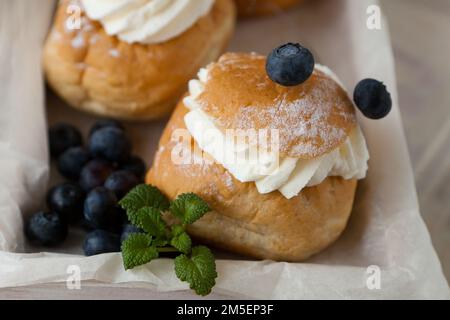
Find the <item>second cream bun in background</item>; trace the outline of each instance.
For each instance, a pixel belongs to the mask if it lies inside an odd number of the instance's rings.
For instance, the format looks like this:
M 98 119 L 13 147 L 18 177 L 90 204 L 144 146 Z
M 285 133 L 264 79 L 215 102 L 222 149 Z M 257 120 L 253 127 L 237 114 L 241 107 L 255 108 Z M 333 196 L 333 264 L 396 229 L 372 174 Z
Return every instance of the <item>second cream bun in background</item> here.
M 299 194 L 289 199 L 277 191 L 261 195 L 254 182 L 241 182 L 219 163 L 195 162 L 177 164 L 172 160 L 173 151 L 180 143 L 171 136 L 176 130 L 186 128 L 185 117 L 189 111 L 183 99 L 178 105 L 164 132 L 152 167 L 147 176 L 146 182 L 155 185 L 171 199 L 182 193 L 195 192 L 207 201 L 212 210 L 188 229 L 190 234 L 203 241 L 231 251 L 262 259 L 270 259 L 288 261 L 301 261 L 321 251 L 335 241 L 345 228 L 352 209 L 357 183 L 355 179 L 345 179 L 341 177 L 327 177 L 318 185 L 303 188 Z M 269 80 L 264 69 L 265 57 L 252 54 L 226 54 L 218 62 L 208 67 L 208 80 L 203 91 L 198 97 L 203 110 L 210 116 L 220 129 L 255 129 L 276 128 L 280 130 L 281 156 L 294 156 L 300 159 L 314 159 L 339 147 L 357 125 L 354 108 L 345 91 L 331 77 L 317 70 L 304 84 L 293 87 L 283 87 Z M 193 158 L 202 156 L 196 143 L 192 141 Z M 308 123 L 317 125 L 305 128 Z
M 244 17 L 261 16 L 279 13 L 304 1 L 305 0 L 235 0 L 237 7 L 239 16 Z
M 148 120 L 160 118 L 169 115 L 181 95 L 185 92 L 187 83 L 195 74 L 199 68 L 218 58 L 226 46 L 233 33 L 235 22 L 235 7 L 232 0 L 216 0 L 210 12 L 201 18 L 191 27 L 180 35 L 165 42 L 153 44 L 127 43 L 107 34 L 100 23 L 89 19 L 82 10 L 81 17 L 81 29 L 67 30 L 67 20 L 71 17 L 68 13 L 69 5 L 75 4 L 82 7 L 81 2 L 76 0 L 62 0 L 59 5 L 53 24 L 44 48 L 43 60 L 46 77 L 49 84 L 62 98 L 75 108 L 98 115 L 112 118 L 128 120 Z

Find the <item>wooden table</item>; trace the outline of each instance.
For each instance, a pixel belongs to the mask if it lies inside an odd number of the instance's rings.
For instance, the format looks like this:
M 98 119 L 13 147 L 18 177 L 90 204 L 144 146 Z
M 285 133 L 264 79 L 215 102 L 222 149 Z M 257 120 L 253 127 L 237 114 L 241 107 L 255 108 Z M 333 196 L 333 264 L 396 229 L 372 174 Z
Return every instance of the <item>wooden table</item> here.
M 450 206 L 450 65 L 447 61 L 450 57 L 450 2 L 446 0 L 381 0 L 385 12 L 389 20 L 397 68 L 400 103 L 407 139 L 414 168 L 422 214 L 427 224 L 435 247 L 441 260 L 445 274 L 450 280 Z M 130 289 L 117 286 L 105 288 L 100 283 L 83 283 L 83 290 L 67 290 L 64 284 L 53 284 L 5 289 L 0 289 L 0 299 L 37 299 L 41 298 L 58 299 L 96 299 L 100 298 L 123 299 L 146 299 L 155 297 L 148 289 Z M 157 298 L 170 298 L 169 295 L 161 294 Z M 227 298 L 222 295 L 215 298 Z
M 400 104 L 409 149 L 414 169 L 422 215 L 428 227 L 433 243 L 441 261 L 445 275 L 450 281 L 450 121 L 450 65 L 447 61 L 450 57 L 450 0 L 382 0 L 383 8 L 388 17 L 396 62 Z

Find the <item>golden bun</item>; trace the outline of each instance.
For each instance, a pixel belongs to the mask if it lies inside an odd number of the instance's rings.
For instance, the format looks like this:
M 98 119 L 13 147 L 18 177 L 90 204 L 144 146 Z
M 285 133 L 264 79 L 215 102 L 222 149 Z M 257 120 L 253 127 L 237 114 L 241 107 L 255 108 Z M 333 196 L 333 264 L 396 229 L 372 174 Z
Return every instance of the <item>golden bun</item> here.
M 303 0 L 235 0 L 237 7 L 239 15 L 243 17 L 258 16 L 268 15 L 278 13 L 291 7 L 303 2 Z
M 87 18 L 83 11 L 81 17 L 82 21 L 81 30 L 67 30 L 66 25 L 68 4 L 82 4 L 76 0 L 62 0 L 59 5 L 51 30 L 44 47 L 43 60 L 46 77 L 49 84 L 61 97 L 74 107 L 97 115 L 126 120 L 149 120 L 167 116 L 172 110 L 181 95 L 185 92 L 187 81 L 193 77 L 199 68 L 218 58 L 226 46 L 233 32 L 235 23 L 235 7 L 232 0 L 216 0 L 211 12 L 197 21 L 192 27 L 179 36 L 163 43 L 146 45 L 136 43 L 132 44 L 121 41 L 116 37 L 107 35 L 100 24 Z
M 185 128 L 184 117 L 188 110 L 181 101 L 173 114 L 162 136 L 152 167 L 147 176 L 146 182 L 157 187 L 172 200 L 182 193 L 193 192 L 202 197 L 209 205 L 212 211 L 188 228 L 189 234 L 204 242 L 228 250 L 260 259 L 268 259 L 284 261 L 301 261 L 321 251 L 335 241 L 345 228 L 352 209 L 357 180 L 345 180 L 339 177 L 329 177 L 319 185 L 303 189 L 297 197 L 287 199 L 277 191 L 267 194 L 260 194 L 253 183 L 241 183 L 219 164 L 212 163 L 176 165 L 172 160 L 172 150 L 178 142 L 171 139 L 174 130 Z M 201 153 L 193 155 L 201 158 Z
M 275 129 L 279 129 L 280 153 L 281 157 L 290 157 L 304 159 L 312 159 L 329 152 L 344 142 L 356 125 L 356 118 L 355 109 L 345 90 L 331 77 L 316 68 L 311 76 L 307 81 L 300 85 L 289 87 L 278 85 L 268 77 L 265 69 L 266 57 L 253 53 L 226 53 L 218 61 L 208 66 L 208 80 L 205 85 L 205 90 L 197 99 L 203 110 L 214 120 L 217 127 L 222 130 L 231 129 Z
M 163 134 L 152 166 L 145 181 L 156 186 L 172 199 L 182 193 L 195 192 L 208 202 L 212 211 L 187 229 L 193 236 L 203 241 L 225 249 L 258 258 L 288 261 L 301 261 L 321 251 L 335 241 L 345 228 L 352 209 L 357 183 L 356 179 L 346 180 L 340 177 L 329 177 L 317 186 L 304 188 L 297 196 L 287 199 L 278 190 L 264 195 L 259 193 L 254 182 L 243 183 L 234 178 L 222 165 L 211 161 L 197 161 L 206 157 L 192 138 L 186 143 L 180 143 L 173 133 L 178 129 L 186 129 L 184 118 L 188 111 L 183 99 L 178 105 Z M 355 110 L 351 101 L 343 89 L 325 69 L 317 68 L 309 79 L 301 85 L 286 88 L 271 81 L 265 71 L 265 57 L 256 54 L 228 53 L 207 67 L 207 76 L 203 76 L 203 90 L 195 98 L 198 104 L 220 130 L 231 129 L 279 129 L 281 157 L 289 156 L 304 159 L 315 158 L 340 146 L 356 126 Z M 172 156 L 180 154 L 180 146 L 182 155 L 191 153 L 191 159 L 197 159 L 183 164 L 175 164 Z

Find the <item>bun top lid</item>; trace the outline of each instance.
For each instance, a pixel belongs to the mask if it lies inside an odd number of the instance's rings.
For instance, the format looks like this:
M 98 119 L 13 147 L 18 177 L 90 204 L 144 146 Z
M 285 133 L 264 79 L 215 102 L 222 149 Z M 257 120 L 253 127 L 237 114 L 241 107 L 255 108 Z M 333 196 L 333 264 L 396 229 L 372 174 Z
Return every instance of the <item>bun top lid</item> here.
M 228 129 L 257 130 L 264 129 L 268 130 L 277 129 L 279 133 L 280 148 L 279 152 L 281 156 L 303 159 L 313 159 L 329 152 L 336 148 L 346 140 L 350 133 L 356 126 L 356 119 L 355 108 L 346 91 L 335 81 L 333 76 L 316 67 L 310 78 L 300 85 L 288 87 L 279 85 L 271 80 L 266 73 L 266 57 L 253 53 L 226 53 L 218 61 L 207 66 L 208 74 L 202 93 L 196 99 L 203 111 L 209 115 L 219 129 L 224 131 Z

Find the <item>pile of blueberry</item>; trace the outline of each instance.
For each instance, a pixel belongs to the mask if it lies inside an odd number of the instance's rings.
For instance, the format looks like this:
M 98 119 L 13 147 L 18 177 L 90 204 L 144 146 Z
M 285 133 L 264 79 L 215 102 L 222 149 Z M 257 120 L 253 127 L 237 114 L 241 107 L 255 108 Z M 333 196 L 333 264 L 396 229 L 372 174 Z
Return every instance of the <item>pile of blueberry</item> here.
M 47 198 L 48 211 L 35 213 L 27 223 L 25 229 L 25 234 L 30 241 L 45 246 L 55 246 L 61 244 L 66 239 L 69 226 L 75 225 L 82 226 L 89 231 L 82 246 L 87 256 L 103 253 L 120 251 L 120 244 L 130 234 L 139 231 L 127 221 L 126 214 L 118 205 L 118 201 L 135 186 L 143 182 L 146 169 L 145 163 L 139 157 L 131 155 L 132 145 L 121 124 L 113 120 L 98 120 L 90 130 L 87 147 L 83 147 L 83 139 L 79 129 L 67 124 L 58 124 L 51 127 L 49 131 L 49 140 L 51 156 L 57 162 L 58 172 L 69 181 L 55 186 L 48 191 Z

